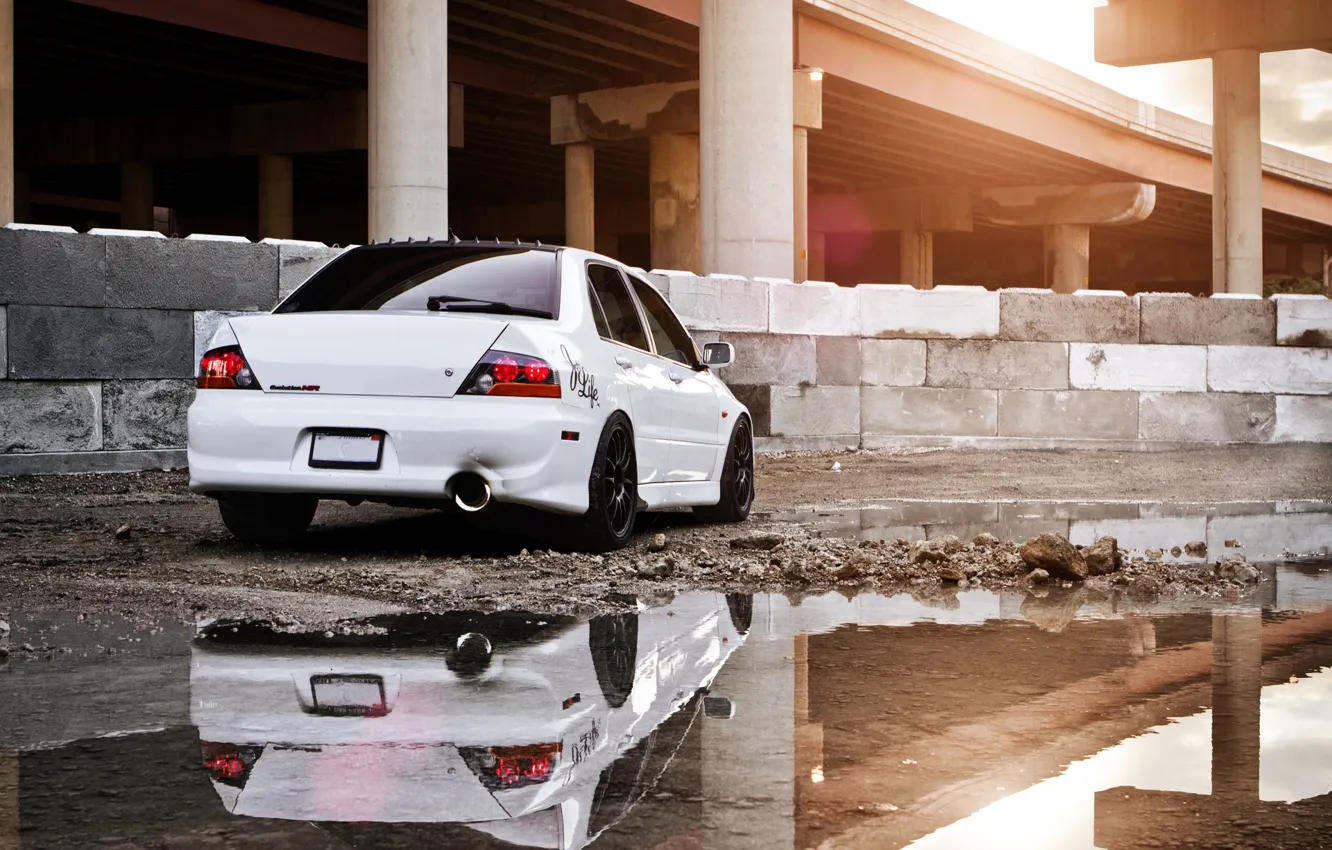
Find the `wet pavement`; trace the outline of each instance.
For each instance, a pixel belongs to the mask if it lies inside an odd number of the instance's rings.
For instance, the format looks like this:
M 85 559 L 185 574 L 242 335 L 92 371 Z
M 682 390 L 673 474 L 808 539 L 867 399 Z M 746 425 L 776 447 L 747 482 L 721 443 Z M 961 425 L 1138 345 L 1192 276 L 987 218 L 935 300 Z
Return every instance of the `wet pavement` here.
M 694 593 L 638 599 L 637 611 L 586 618 L 507 612 L 385 615 L 310 634 L 268 625 L 51 610 L 5 610 L 7 647 L 32 646 L 0 663 L 0 847 L 272 847 L 941 848 L 1332 847 L 1332 560 L 1269 563 L 1258 601 L 1131 602 L 1059 587 L 1017 593 L 921 588 L 895 595 L 836 593 L 812 596 Z M 1233 539 L 1249 552 L 1330 526 L 1316 509 L 1250 512 L 1111 507 L 1041 507 L 1026 506 L 1007 521 L 1078 524 L 1181 523 L 1170 538 Z M 828 534 L 872 535 L 917 524 L 926 536 L 1000 522 L 1005 507 L 970 508 L 960 519 L 934 502 L 819 518 Z

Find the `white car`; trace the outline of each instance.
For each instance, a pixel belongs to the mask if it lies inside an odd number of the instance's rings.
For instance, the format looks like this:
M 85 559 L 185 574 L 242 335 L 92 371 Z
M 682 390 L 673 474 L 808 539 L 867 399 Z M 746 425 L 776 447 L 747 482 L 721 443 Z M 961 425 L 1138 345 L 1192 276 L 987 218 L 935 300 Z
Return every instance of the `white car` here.
M 517 845 L 569 849 L 588 845 L 651 790 L 696 720 L 730 720 L 734 709 L 729 699 L 708 693 L 716 676 L 749 632 L 754 604 L 751 595 L 697 593 L 680 596 L 667 605 L 587 620 L 515 612 L 393 615 L 372 620 L 351 635 L 283 634 L 244 624 L 204 623 L 191 653 L 191 717 L 200 735 L 203 764 L 225 810 L 237 816 L 333 823 L 458 823 Z
M 711 521 L 744 521 L 753 500 L 753 430 L 749 412 L 711 371 L 733 361 L 732 345 L 712 342 L 701 352 L 662 296 L 640 274 L 606 257 L 575 249 L 518 243 L 471 243 L 452 240 L 375 244 L 348 250 L 291 294 L 269 315 L 232 318 L 219 328 L 200 364 L 199 389 L 188 414 L 190 490 L 216 498 L 226 527 L 245 542 L 288 543 L 308 528 L 320 499 L 485 511 L 493 502 L 567 515 L 558 533 L 570 547 L 602 552 L 626 545 L 639 510 L 687 506 Z

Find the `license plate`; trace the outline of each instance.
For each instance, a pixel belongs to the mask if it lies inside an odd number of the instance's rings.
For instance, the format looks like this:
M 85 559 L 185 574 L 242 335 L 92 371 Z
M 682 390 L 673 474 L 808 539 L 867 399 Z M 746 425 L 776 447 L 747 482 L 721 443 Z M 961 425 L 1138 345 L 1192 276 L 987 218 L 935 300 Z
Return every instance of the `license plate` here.
M 314 712 L 324 714 L 365 714 L 385 711 L 385 693 L 383 680 L 380 675 L 313 675 L 310 680 Z
M 384 439 L 381 432 L 324 430 L 313 433 L 309 465 L 315 468 L 369 469 L 380 469 Z

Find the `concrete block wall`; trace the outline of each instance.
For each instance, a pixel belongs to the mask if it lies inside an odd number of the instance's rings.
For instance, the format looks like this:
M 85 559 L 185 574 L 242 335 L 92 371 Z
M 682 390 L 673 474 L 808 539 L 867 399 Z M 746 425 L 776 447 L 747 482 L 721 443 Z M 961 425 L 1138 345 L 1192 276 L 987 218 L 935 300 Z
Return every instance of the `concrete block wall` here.
M 0 475 L 129 470 L 184 466 L 186 440 L 185 413 L 193 398 L 198 359 L 223 316 L 267 310 L 342 250 L 315 243 L 266 240 L 261 244 L 231 237 L 194 236 L 182 240 L 166 238 L 157 233 L 113 230 L 80 234 L 66 228 L 11 225 L 0 229 Z
M 928 292 L 897 285 L 809 283 L 658 271 L 648 274 L 703 342 L 724 338 L 737 346 L 737 363 L 720 374 L 753 412 L 760 451 L 923 446 L 1161 448 L 1200 443 L 1332 441 L 1332 302 L 1320 297 L 1211 298 L 1090 292 L 1064 296 L 1043 290 L 942 286 Z M 198 360 L 219 323 L 229 315 L 268 310 L 342 250 L 315 243 L 199 236 L 179 241 L 144 232 L 92 231 L 13 225 L 0 231 L 0 475 L 151 468 L 184 464 L 185 420 Z

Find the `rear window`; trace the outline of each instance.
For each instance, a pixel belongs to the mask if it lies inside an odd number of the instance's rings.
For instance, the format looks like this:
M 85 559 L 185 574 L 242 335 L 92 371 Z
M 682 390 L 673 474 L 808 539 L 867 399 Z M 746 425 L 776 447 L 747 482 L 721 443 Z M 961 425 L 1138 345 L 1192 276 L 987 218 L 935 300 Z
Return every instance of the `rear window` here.
M 277 311 L 281 313 L 335 311 L 425 311 L 430 297 L 500 302 L 517 308 L 544 311 L 558 318 L 559 298 L 558 253 L 548 250 L 483 246 L 438 246 L 386 245 L 353 249 L 324 268 L 303 285 Z

